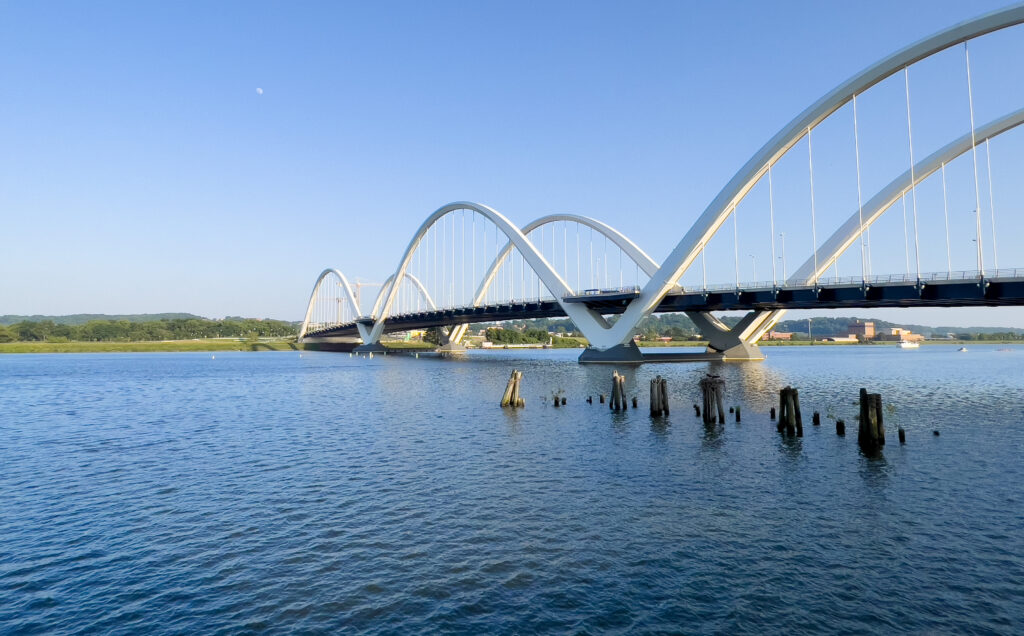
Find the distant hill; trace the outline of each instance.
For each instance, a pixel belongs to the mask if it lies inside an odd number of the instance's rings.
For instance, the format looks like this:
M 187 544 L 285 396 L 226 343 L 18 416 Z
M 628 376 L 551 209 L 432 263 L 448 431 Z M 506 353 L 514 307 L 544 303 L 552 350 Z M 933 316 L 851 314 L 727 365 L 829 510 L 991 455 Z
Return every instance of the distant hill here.
M 158 314 L 140 314 L 118 315 L 96 314 L 76 314 L 59 316 L 37 315 L 0 315 L 0 325 L 10 325 L 25 321 L 34 322 L 51 321 L 56 324 L 73 325 L 81 325 L 94 320 L 140 322 L 158 321 L 168 319 L 202 319 L 203 317 L 188 313 L 160 313 Z

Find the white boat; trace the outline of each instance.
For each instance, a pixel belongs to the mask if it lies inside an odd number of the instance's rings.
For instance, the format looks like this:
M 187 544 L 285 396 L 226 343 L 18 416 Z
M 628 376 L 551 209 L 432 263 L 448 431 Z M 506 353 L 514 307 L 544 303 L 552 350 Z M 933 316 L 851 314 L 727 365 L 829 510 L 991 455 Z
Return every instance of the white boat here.
M 919 348 L 919 343 L 911 341 L 900 341 L 899 344 L 900 348 L 905 349 L 910 349 Z
M 965 347 L 960 347 L 958 350 L 958 352 L 966 352 L 969 350 Z

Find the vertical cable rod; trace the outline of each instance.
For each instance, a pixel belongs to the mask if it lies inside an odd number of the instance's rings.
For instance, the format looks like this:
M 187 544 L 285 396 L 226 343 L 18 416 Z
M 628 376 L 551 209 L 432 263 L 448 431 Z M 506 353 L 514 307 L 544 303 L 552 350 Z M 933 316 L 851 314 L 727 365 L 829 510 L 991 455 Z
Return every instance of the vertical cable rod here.
M 942 162 L 941 167 L 941 171 L 943 195 L 945 226 L 946 252 L 947 254 L 947 275 L 951 275 L 951 260 L 950 241 L 949 226 L 948 203 L 946 180 L 946 166 L 945 162 Z
M 908 276 L 910 273 L 909 250 L 909 239 L 907 223 L 906 192 L 905 191 L 901 197 L 904 235 L 905 258 L 906 264 L 906 272 Z
M 774 214 L 774 198 L 772 172 L 772 165 L 769 163 L 768 170 L 769 200 L 770 220 L 771 242 L 772 279 L 773 283 L 773 288 L 777 283 L 776 258 Z
M 808 147 L 809 167 L 810 196 L 812 229 L 812 242 L 814 265 L 814 281 L 816 287 L 818 280 L 818 265 L 816 241 L 816 220 L 815 207 L 814 186 L 813 171 L 812 132 L 810 126 L 807 130 Z
M 733 229 L 734 239 L 734 263 L 735 279 L 737 290 L 740 286 L 738 258 L 738 223 L 737 218 L 738 214 L 737 207 L 734 206 L 732 210 Z
M 965 40 L 964 45 L 967 81 L 968 89 L 973 163 L 976 204 L 975 212 L 976 224 L 977 264 L 980 276 L 984 278 L 984 268 L 981 226 L 980 193 L 978 175 L 975 122 L 974 118 L 973 95 L 970 66 L 968 44 Z
M 861 256 L 862 274 L 862 284 L 866 284 L 867 272 L 867 266 L 865 252 L 865 246 L 862 193 L 859 147 L 859 130 L 857 106 L 857 97 L 854 93 L 853 100 L 854 128 L 857 186 L 858 209 L 859 225 L 859 236 Z
M 911 184 L 912 198 L 912 210 L 913 210 L 915 258 L 917 279 L 920 279 L 921 272 L 920 267 L 920 246 L 919 239 L 915 173 L 912 131 L 911 106 L 910 102 L 909 81 L 909 67 L 904 67 L 907 114 L 908 134 L 910 161 Z
M 985 140 L 989 194 L 991 228 L 992 236 L 993 264 L 995 269 L 998 269 L 998 261 L 996 233 L 994 214 L 993 182 L 990 153 L 990 138 Z

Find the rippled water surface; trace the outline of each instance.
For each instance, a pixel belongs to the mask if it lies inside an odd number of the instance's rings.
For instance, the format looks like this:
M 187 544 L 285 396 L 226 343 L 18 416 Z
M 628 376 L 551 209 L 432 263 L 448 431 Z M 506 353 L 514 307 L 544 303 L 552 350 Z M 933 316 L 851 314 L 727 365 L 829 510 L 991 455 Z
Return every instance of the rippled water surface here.
M 390 356 L 365 359 L 326 353 L 31 355 L 0 357 L 0 633 L 456 632 L 461 633 L 819 632 L 1022 633 L 1024 624 L 1024 349 L 928 346 L 911 352 L 885 347 L 773 347 L 765 363 L 648 365 L 623 371 L 642 408 L 614 415 L 595 396 L 610 389 L 611 367 L 577 365 L 574 351 L 478 352 L 462 360 Z M 857 449 L 854 400 L 861 385 L 880 393 L 896 410 L 887 414 L 888 444 L 878 456 L 867 457 Z M 724 375 L 728 404 L 742 404 L 742 421 L 706 428 L 693 413 L 697 381 L 710 368 Z M 806 425 L 804 438 L 780 437 L 767 415 L 780 386 L 799 386 Z M 674 411 L 654 420 L 644 411 L 648 381 L 655 373 L 667 377 Z M 513 367 L 523 370 L 526 408 L 512 413 L 496 406 Z M 838 438 L 827 411 L 847 419 L 848 436 Z M 542 396 L 564 389 L 568 406 L 555 409 Z M 810 426 L 812 410 L 822 411 L 823 426 Z M 905 447 L 895 438 L 897 424 L 908 431 Z

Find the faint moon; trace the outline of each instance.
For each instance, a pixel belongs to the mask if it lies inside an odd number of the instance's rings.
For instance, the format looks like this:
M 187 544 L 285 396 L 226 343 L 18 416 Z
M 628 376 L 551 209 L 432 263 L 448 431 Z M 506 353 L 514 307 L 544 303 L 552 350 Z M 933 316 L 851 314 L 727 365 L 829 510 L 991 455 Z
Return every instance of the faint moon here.
M 262 88 L 256 88 L 256 92 L 258 95 L 262 95 L 264 92 Z

